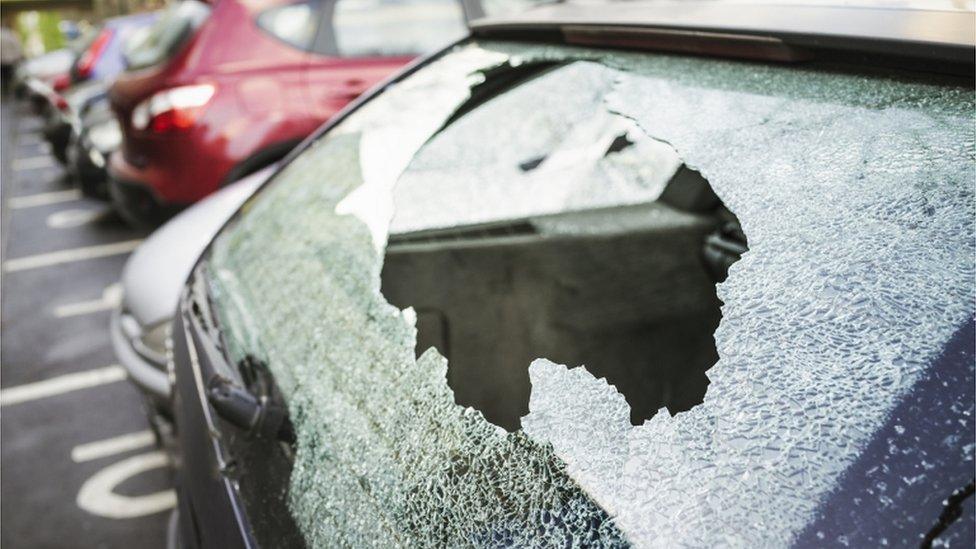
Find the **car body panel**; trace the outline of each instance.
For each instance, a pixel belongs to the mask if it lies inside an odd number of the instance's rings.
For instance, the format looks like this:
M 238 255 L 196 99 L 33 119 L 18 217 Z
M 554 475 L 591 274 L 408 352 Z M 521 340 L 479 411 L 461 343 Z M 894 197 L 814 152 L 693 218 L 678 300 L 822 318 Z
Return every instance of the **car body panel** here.
M 14 74 L 14 88 L 19 94 L 32 96 L 37 92 L 32 88 L 36 85 L 31 82 L 43 82 L 49 86 L 58 76 L 67 75 L 78 53 L 70 48 L 62 48 L 21 62 L 17 67 Z
M 808 5 L 768 2 L 739 2 L 675 1 L 655 2 L 644 0 L 622 3 L 609 10 L 600 3 L 543 4 L 525 11 L 501 17 L 488 17 L 472 22 L 471 27 L 475 34 L 503 30 L 585 27 L 627 27 L 653 30 L 775 37 L 792 44 L 825 48 L 836 48 L 856 52 L 899 53 L 910 56 L 944 61 L 971 62 L 976 38 L 976 23 L 971 13 L 954 3 L 938 2 L 901 7 L 876 7 L 812 2 Z
M 335 114 L 351 101 L 389 76 L 393 72 L 409 63 L 413 57 L 384 57 L 349 60 L 337 59 L 308 65 L 304 75 L 306 84 L 303 88 L 306 94 L 305 102 L 316 120 L 324 121 Z
M 124 313 L 120 308 L 112 311 L 109 327 L 110 338 L 113 350 L 118 361 L 125 369 L 131 382 L 144 393 L 157 398 L 160 404 L 164 403 L 170 398 L 170 382 L 165 370 L 136 351 L 133 341 L 139 335 L 137 330 L 127 330 L 123 327 L 124 323 L 123 318 Z
M 183 337 L 188 333 L 188 324 L 194 322 L 187 309 L 181 308 L 172 329 L 181 337 L 174 338 L 173 353 L 189 370 L 177 378 L 173 396 L 175 420 L 179 430 L 177 448 L 183 458 L 176 465 L 179 521 L 178 540 L 169 540 L 170 544 L 185 548 L 206 547 L 253 547 L 254 543 L 248 531 L 232 479 L 228 476 L 230 465 L 221 441 L 212 435 L 217 432 L 217 420 L 206 402 L 202 380 L 214 374 L 206 349 L 198 349 L 199 339 Z M 206 518 L 206 524 L 200 524 L 200 520 Z
M 70 48 L 61 48 L 26 60 L 19 65 L 16 71 L 23 80 L 30 77 L 44 79 L 57 75 L 66 73 L 69 69 L 77 53 Z
M 121 276 L 127 308 L 141 325 L 147 326 L 172 318 L 182 286 L 199 255 L 224 223 L 238 208 L 269 176 L 276 168 L 272 165 L 222 189 L 198 204 L 184 211 L 151 234 L 128 259 Z

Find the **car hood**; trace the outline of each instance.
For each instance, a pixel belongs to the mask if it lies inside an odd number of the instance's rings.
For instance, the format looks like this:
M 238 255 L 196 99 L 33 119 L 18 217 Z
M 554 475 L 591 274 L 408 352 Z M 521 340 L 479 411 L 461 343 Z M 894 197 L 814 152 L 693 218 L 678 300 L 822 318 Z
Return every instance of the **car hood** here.
M 223 224 L 239 207 L 275 170 L 276 165 L 272 165 L 229 185 L 181 213 L 158 229 L 136 249 L 125 265 L 121 280 L 125 307 L 142 326 L 151 325 L 172 317 L 178 302 L 179 294 L 185 281 L 200 255 Z
M 25 78 L 29 77 L 42 78 L 68 72 L 75 58 L 75 53 L 67 48 L 63 48 L 28 60 L 24 62 L 19 70 Z

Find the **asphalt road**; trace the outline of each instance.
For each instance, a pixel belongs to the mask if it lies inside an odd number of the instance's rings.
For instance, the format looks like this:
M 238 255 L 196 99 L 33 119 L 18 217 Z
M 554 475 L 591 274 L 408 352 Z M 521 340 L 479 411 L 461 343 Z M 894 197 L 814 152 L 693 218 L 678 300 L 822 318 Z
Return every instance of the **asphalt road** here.
M 109 310 L 117 295 L 117 282 L 129 250 L 146 235 L 126 227 L 103 202 L 79 197 L 67 181 L 63 169 L 49 153 L 40 133 L 41 119 L 30 114 L 26 105 L 6 98 L 1 102 L 0 176 L 2 288 L 0 294 L 0 545 L 5 548 L 164 547 L 166 522 L 174 501 L 166 462 L 156 449 L 141 407 L 141 399 L 116 363 L 108 335 Z

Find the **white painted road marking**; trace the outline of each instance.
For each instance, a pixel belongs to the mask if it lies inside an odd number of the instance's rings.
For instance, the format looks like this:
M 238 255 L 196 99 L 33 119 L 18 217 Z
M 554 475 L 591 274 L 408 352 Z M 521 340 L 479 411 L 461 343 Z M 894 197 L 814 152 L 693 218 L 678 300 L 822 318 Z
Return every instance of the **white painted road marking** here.
M 129 253 L 135 249 L 143 240 L 136 239 L 116 243 L 77 248 L 7 260 L 3 266 L 5 272 L 13 272 L 96 258 Z
M 152 445 L 155 441 L 155 437 L 150 430 L 144 430 L 111 438 L 79 445 L 74 447 L 71 451 L 71 459 L 77 463 L 85 462 Z
M 0 406 L 6 406 L 49 397 L 69 392 L 124 380 L 127 372 L 118 364 L 105 367 L 76 373 L 67 374 L 40 381 L 7 388 L 0 389 Z
M 58 318 L 63 318 L 109 310 L 113 309 L 121 302 L 122 294 L 122 288 L 120 283 L 115 283 L 105 288 L 100 298 L 94 300 L 71 303 L 57 306 L 54 310 L 54 316 Z
M 70 228 L 76 227 L 105 218 L 112 213 L 111 207 L 107 205 L 100 206 L 102 207 L 91 209 L 69 209 L 56 212 L 47 216 L 46 223 L 48 227 L 57 229 Z
M 51 156 L 47 155 L 38 156 L 19 159 L 15 159 L 12 164 L 13 171 L 23 171 L 56 166 L 55 163 Z
M 19 209 L 45 205 L 81 199 L 82 195 L 80 191 L 76 189 L 70 190 L 49 192 L 11 198 L 9 202 L 10 209 Z
M 18 136 L 17 143 L 18 145 L 31 146 L 42 145 L 46 145 L 47 143 L 42 137 L 40 133 L 23 133 Z
M 169 489 L 142 496 L 123 496 L 114 492 L 115 488 L 130 478 L 149 470 L 167 467 L 169 462 L 165 452 L 156 451 L 131 457 L 108 466 L 104 468 L 84 482 L 76 498 L 76 503 L 82 509 L 94 515 L 115 519 L 124 519 L 149 515 L 173 508 L 177 502 L 174 490 Z
M 26 126 L 17 128 L 18 137 L 17 140 L 17 145 L 21 144 L 21 140 L 25 137 L 31 138 L 26 144 L 31 144 L 39 141 L 46 144 L 46 140 L 43 136 L 43 127 L 41 126 L 28 125 Z

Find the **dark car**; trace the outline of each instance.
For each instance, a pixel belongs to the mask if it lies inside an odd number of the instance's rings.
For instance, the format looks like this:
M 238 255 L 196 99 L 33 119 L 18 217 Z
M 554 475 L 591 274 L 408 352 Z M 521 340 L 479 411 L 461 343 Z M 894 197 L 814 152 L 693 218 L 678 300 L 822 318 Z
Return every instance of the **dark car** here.
M 411 67 L 347 109 L 289 159 L 230 219 L 198 262 L 183 291 L 169 348 L 177 438 L 179 544 L 186 547 L 537 546 L 856 546 L 973 545 L 974 389 L 974 169 L 973 14 L 964 11 L 699 3 L 548 4 L 508 18 L 476 21 L 472 36 Z
M 465 33 L 464 13 L 458 0 L 367 1 L 357 0 L 263 0 L 257 1 L 221 0 L 210 5 L 191 0 L 172 5 L 144 48 L 130 54 L 130 70 L 117 80 L 109 94 L 124 134 L 122 149 L 109 160 L 110 190 L 116 208 L 132 225 L 156 225 L 171 214 L 199 200 L 223 186 L 276 161 L 356 96 L 421 54 L 451 42 Z
M 67 164 L 67 149 L 73 132 L 79 132 L 81 123 L 80 113 L 88 108 L 92 103 L 102 100 L 107 97 L 109 83 L 103 80 L 89 80 L 77 84 L 69 89 L 58 93 L 53 93 L 49 96 L 50 101 L 43 110 L 42 114 L 43 118 L 42 135 L 48 143 L 54 157 L 63 164 Z
M 106 166 L 108 157 L 121 146 L 122 137 L 120 126 L 111 109 L 107 96 L 102 96 L 97 99 L 89 102 L 80 110 L 77 124 L 73 127 L 66 151 L 68 169 L 79 189 L 87 196 L 108 199 Z

